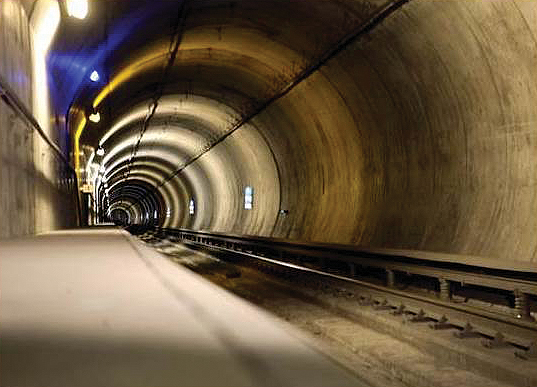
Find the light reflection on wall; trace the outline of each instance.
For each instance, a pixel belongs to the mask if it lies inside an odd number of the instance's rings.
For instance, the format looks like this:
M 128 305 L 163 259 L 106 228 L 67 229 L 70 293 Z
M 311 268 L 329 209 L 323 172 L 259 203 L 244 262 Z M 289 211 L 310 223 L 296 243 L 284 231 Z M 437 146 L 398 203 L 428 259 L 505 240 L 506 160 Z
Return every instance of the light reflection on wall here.
M 111 181 L 116 180 L 114 187 L 128 175 L 128 180 L 135 180 L 143 175 L 152 177 L 154 187 L 164 183 L 157 191 L 167 190 L 166 208 L 173 209 L 170 217 L 161 216 L 160 220 L 167 226 L 200 229 L 209 228 L 222 231 L 238 231 L 242 228 L 267 235 L 273 226 L 279 210 L 279 180 L 275 161 L 264 139 L 253 125 L 246 125 L 180 173 L 168 182 L 163 180 L 190 158 L 199 154 L 210 144 L 229 130 L 239 118 L 239 114 L 227 105 L 206 97 L 179 94 L 162 96 L 151 126 L 146 130 L 135 157 L 132 159 L 132 149 L 139 137 L 139 130 L 148 112 L 149 102 L 140 103 L 116 121 L 100 140 L 98 144 L 107 150 L 103 159 L 104 173 Z M 254 209 L 245 214 L 241 181 L 250 182 L 263 193 Z M 193 216 L 184 216 L 192 197 L 196 197 L 196 210 Z M 152 159 L 152 165 L 146 161 Z
M 243 28 L 225 28 L 225 39 L 220 32 L 213 30 L 205 31 L 196 29 L 187 31 L 181 40 L 181 52 L 210 49 L 214 51 L 219 50 L 229 53 L 234 53 L 242 56 L 246 52 L 256 54 L 250 59 L 269 65 L 280 72 L 285 69 L 296 68 L 305 60 L 300 54 L 256 31 L 251 29 Z M 130 64 L 121 69 L 99 93 L 93 102 L 93 107 L 97 107 L 115 90 L 130 79 L 155 66 L 159 66 L 167 60 L 169 48 L 167 42 L 160 42 L 150 47 L 133 59 Z
M 200 124 L 207 127 L 217 133 L 222 133 L 241 117 L 239 114 L 228 106 L 217 101 L 205 97 L 179 94 L 163 96 L 160 100 L 155 116 L 168 115 L 172 115 L 177 121 L 181 116 L 188 117 L 194 117 Z M 118 119 L 102 137 L 99 142 L 99 146 L 105 146 L 107 141 L 117 133 L 126 127 L 144 119 L 147 113 L 151 102 L 147 101 L 132 108 L 129 113 Z
M 32 49 L 33 71 L 33 81 L 32 106 L 33 114 L 43 130 L 53 141 L 57 141 L 57 135 L 51 123 L 51 114 L 46 61 L 50 46 L 57 31 L 60 21 L 60 9 L 57 0 L 40 0 L 36 2 L 30 24 L 33 43 Z M 57 228 L 57 216 L 55 216 L 55 206 L 51 191 L 45 185 L 36 196 L 35 203 L 39 211 L 36 211 L 36 232 Z M 55 164 L 52 159 L 48 145 L 41 141 L 36 141 L 34 148 L 34 158 L 37 171 L 48 181 L 53 182 L 57 180 L 57 172 Z
M 158 183 L 162 182 L 173 170 L 204 149 L 204 146 L 214 138 L 222 134 L 238 119 L 239 115 L 229 107 L 218 102 L 204 97 L 179 95 L 169 95 L 163 97 L 160 102 L 155 117 L 171 117 L 166 125 L 154 125 L 147 129 L 136 155 L 137 159 L 145 159 L 162 160 L 175 167 L 172 169 L 160 166 L 161 175 Z M 147 115 L 149 103 L 145 102 L 136 106 L 127 114 L 116 121 L 100 140 L 99 145 L 107 148 L 103 163 L 105 167 L 105 175 L 109 177 L 120 176 L 128 170 L 128 162 L 131 158 L 133 147 L 138 138 L 138 129 Z M 184 212 L 176 209 L 186 208 L 186 198 L 191 196 L 194 192 L 187 191 L 186 187 L 179 179 L 175 179 L 175 185 L 168 198 L 168 208 L 174 208 L 172 215 L 164 221 L 166 225 L 176 225 L 184 220 Z M 200 203 L 198 213 L 203 215 L 199 218 L 189 220 L 201 225 L 209 225 L 212 219 L 208 212 L 202 211 L 206 204 Z M 219 167 L 215 174 L 222 176 L 231 170 L 230 166 L 224 167 L 225 160 L 216 163 Z M 144 167 L 135 163 L 136 159 L 132 159 L 131 172 L 138 172 L 144 168 L 155 169 L 148 164 Z M 166 183 L 164 189 L 169 190 L 173 183 Z M 204 186 L 208 187 L 208 179 L 203 177 Z M 227 185 L 223 184 L 215 189 L 222 189 Z M 204 195 L 208 205 L 210 196 Z M 210 217 L 202 220 L 204 213 Z M 180 126 L 181 122 L 185 123 L 186 127 Z
M 167 159 L 175 165 L 179 165 L 187 160 L 187 155 L 193 154 L 197 148 L 191 144 L 196 141 L 196 134 L 192 132 L 188 132 L 174 131 L 164 136 L 157 132 L 152 132 L 148 131 L 144 136 L 139 149 L 136 155 L 141 157 L 144 156 L 155 156 Z M 111 169 L 111 163 L 117 160 L 127 154 L 131 156 L 133 147 L 138 139 L 138 133 L 133 133 L 128 137 L 121 141 L 108 152 L 103 161 L 107 171 Z M 164 147 L 168 147 L 169 151 Z M 175 151 L 171 151 L 172 147 Z
M 60 22 L 60 11 L 59 6 L 56 0 L 37 0 L 31 22 L 33 41 L 33 109 L 34 115 L 46 133 L 50 135 L 50 126 L 49 122 L 50 112 L 46 60 L 49 49 Z
M 103 87 L 107 78 L 109 68 L 105 64 L 110 54 L 125 44 L 139 31 L 144 31 L 141 27 L 147 20 L 162 12 L 168 2 L 154 2 L 151 7 L 140 7 L 122 15 L 109 25 L 110 29 L 102 40 L 96 46 L 91 44 L 79 46 L 74 50 L 68 50 L 54 46 L 49 55 L 48 61 L 49 67 L 53 73 L 62 74 L 63 81 L 51 84 L 50 89 L 55 111 L 61 115 L 65 114 L 80 91 L 89 86 L 95 88 Z M 94 19 L 99 15 L 98 10 L 93 15 L 93 8 L 102 7 L 107 1 L 100 2 L 88 2 L 91 7 L 89 16 L 83 23 L 98 27 L 100 22 Z M 102 78 L 96 82 L 91 81 L 90 76 L 95 69 Z M 98 36 L 105 31 L 97 29 L 91 32 Z

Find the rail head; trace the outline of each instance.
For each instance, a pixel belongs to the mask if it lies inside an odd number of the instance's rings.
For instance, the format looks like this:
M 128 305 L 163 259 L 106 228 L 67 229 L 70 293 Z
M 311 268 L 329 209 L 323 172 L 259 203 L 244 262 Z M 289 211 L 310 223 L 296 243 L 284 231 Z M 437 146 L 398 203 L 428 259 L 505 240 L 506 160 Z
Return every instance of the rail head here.
M 233 238 L 245 242 L 268 243 L 272 245 L 276 244 L 281 247 L 285 246 L 289 246 L 294 248 L 301 247 L 307 250 L 334 250 L 342 252 L 367 254 L 371 254 L 375 256 L 403 257 L 435 262 L 440 263 L 463 265 L 467 267 L 475 267 L 479 269 L 485 268 L 495 270 L 504 270 L 525 273 L 533 273 L 537 275 L 537 265 L 531 262 L 517 260 L 499 259 L 466 254 L 458 254 L 429 251 L 405 249 L 379 248 L 356 245 L 326 243 L 285 239 L 279 238 L 216 232 L 212 231 L 165 228 L 168 232 L 181 232 L 194 234 L 202 236 Z
M 456 261 L 458 255 L 451 255 L 451 261 L 435 260 L 435 252 L 430 257 L 423 251 L 376 249 L 364 248 L 355 246 L 300 242 L 283 239 L 189 230 L 157 227 L 157 231 L 172 235 L 190 236 L 194 238 L 199 238 L 216 243 L 225 243 L 239 245 L 244 249 L 251 249 L 257 251 L 265 251 L 283 255 L 309 257 L 319 259 L 325 259 L 380 269 L 389 270 L 410 274 L 439 278 L 468 285 L 473 285 L 508 291 L 518 291 L 528 294 L 537 295 L 537 273 L 525 270 L 512 270 L 494 268 Z

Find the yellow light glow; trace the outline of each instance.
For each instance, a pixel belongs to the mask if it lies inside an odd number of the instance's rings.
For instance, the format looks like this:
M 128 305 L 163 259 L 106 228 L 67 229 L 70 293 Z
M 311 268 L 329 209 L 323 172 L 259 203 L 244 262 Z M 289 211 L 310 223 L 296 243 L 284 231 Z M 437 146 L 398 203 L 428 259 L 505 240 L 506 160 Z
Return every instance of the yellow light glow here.
M 93 102 L 93 107 L 95 108 L 113 91 L 120 85 L 126 81 L 135 74 L 156 65 L 155 61 L 165 60 L 167 53 L 166 46 L 159 46 L 145 55 L 135 62 L 122 70 L 102 89 Z M 75 134 L 75 139 L 74 143 L 75 151 L 75 170 L 79 173 L 79 140 L 87 122 L 85 116 L 77 127 Z
M 79 143 L 80 137 L 84 128 L 86 124 L 86 119 L 83 115 L 77 127 L 75 134 L 74 142 L 75 152 L 74 151 L 75 157 L 75 170 L 77 174 L 77 176 L 80 182 L 80 175 L 79 177 L 80 169 L 80 150 Z
M 87 16 L 88 10 L 88 4 L 87 0 L 67 0 L 66 4 L 67 8 L 68 15 L 79 19 L 83 19 Z
M 165 60 L 168 52 L 166 46 L 160 46 L 141 57 L 133 63 L 124 68 L 102 89 L 93 102 L 93 107 L 97 108 L 102 101 L 119 86 L 125 82 L 131 77 L 137 73 L 144 71 L 158 64 L 154 62 Z

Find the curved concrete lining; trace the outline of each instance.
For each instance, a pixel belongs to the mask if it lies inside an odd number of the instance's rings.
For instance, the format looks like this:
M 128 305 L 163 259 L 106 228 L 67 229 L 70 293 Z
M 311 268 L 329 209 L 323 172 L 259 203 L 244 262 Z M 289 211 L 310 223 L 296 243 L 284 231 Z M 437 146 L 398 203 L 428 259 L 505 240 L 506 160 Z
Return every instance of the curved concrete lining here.
M 342 1 L 334 2 L 308 2 L 255 1 L 238 1 L 226 8 L 220 0 L 192 4 L 183 26 L 182 42 L 162 98 L 189 90 L 185 101 L 219 101 L 211 104 L 204 102 L 188 114 L 203 120 L 210 115 L 208 106 L 253 118 L 238 128 L 236 119 L 230 119 L 189 154 L 190 162 L 178 161 L 176 178 L 189 186 L 186 192 L 173 194 L 179 185 L 169 190 L 181 208 L 188 208 L 188 201 L 195 197 L 196 217 L 180 217 L 168 226 L 279 237 L 318 242 L 353 244 L 376 248 L 424 250 L 484 257 L 506 263 L 513 261 L 534 262 L 537 258 L 537 201 L 536 186 L 537 164 L 537 56 L 537 3 L 523 0 L 459 1 L 411 0 L 372 27 L 364 35 L 345 43 L 334 52 L 335 45 L 376 15 L 386 2 Z M 150 65 L 109 95 L 111 105 L 121 100 L 123 112 L 129 112 L 128 97 L 159 82 L 159 73 Z M 157 146 L 182 148 L 186 142 L 156 135 L 151 126 L 139 149 L 140 155 Z M 266 99 L 284 89 L 308 66 L 325 63 L 295 85 L 287 93 L 258 111 Z M 254 188 L 253 210 L 244 209 L 244 190 L 248 185 Z M 109 140 L 137 135 L 134 126 Z M 161 44 L 155 40 L 138 49 L 142 54 Z M 131 64 L 126 58 L 114 65 L 117 71 Z M 74 105 L 93 102 L 94 93 Z M 154 126 L 166 118 L 156 113 Z M 324 53 L 334 54 L 323 63 Z

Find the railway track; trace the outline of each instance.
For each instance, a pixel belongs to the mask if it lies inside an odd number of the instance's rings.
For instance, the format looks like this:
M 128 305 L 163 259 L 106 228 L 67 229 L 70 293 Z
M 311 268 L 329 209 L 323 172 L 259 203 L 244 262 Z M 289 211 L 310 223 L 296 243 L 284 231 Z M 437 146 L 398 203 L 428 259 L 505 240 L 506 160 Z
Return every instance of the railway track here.
M 495 268 L 426 261 L 420 258 L 367 251 L 348 250 L 326 245 L 310 246 L 283 241 L 171 229 L 155 229 L 145 234 L 145 238 L 157 243 L 168 240 L 183 243 L 191 247 L 207 250 L 232 263 L 252 266 L 275 275 L 290 278 L 294 282 L 309 286 L 328 286 L 334 289 L 343 289 L 342 295 L 351 294 L 360 307 L 366 307 L 403 320 L 406 324 L 424 327 L 431 332 L 447 332 L 462 342 L 468 342 L 478 346 L 483 353 L 517 362 L 520 370 L 537 368 L 537 324 L 533 318 L 533 304 L 537 288 L 536 274 L 529 272 L 499 270 Z M 529 371 L 517 384 L 530 386 L 537 385 L 537 374 Z

